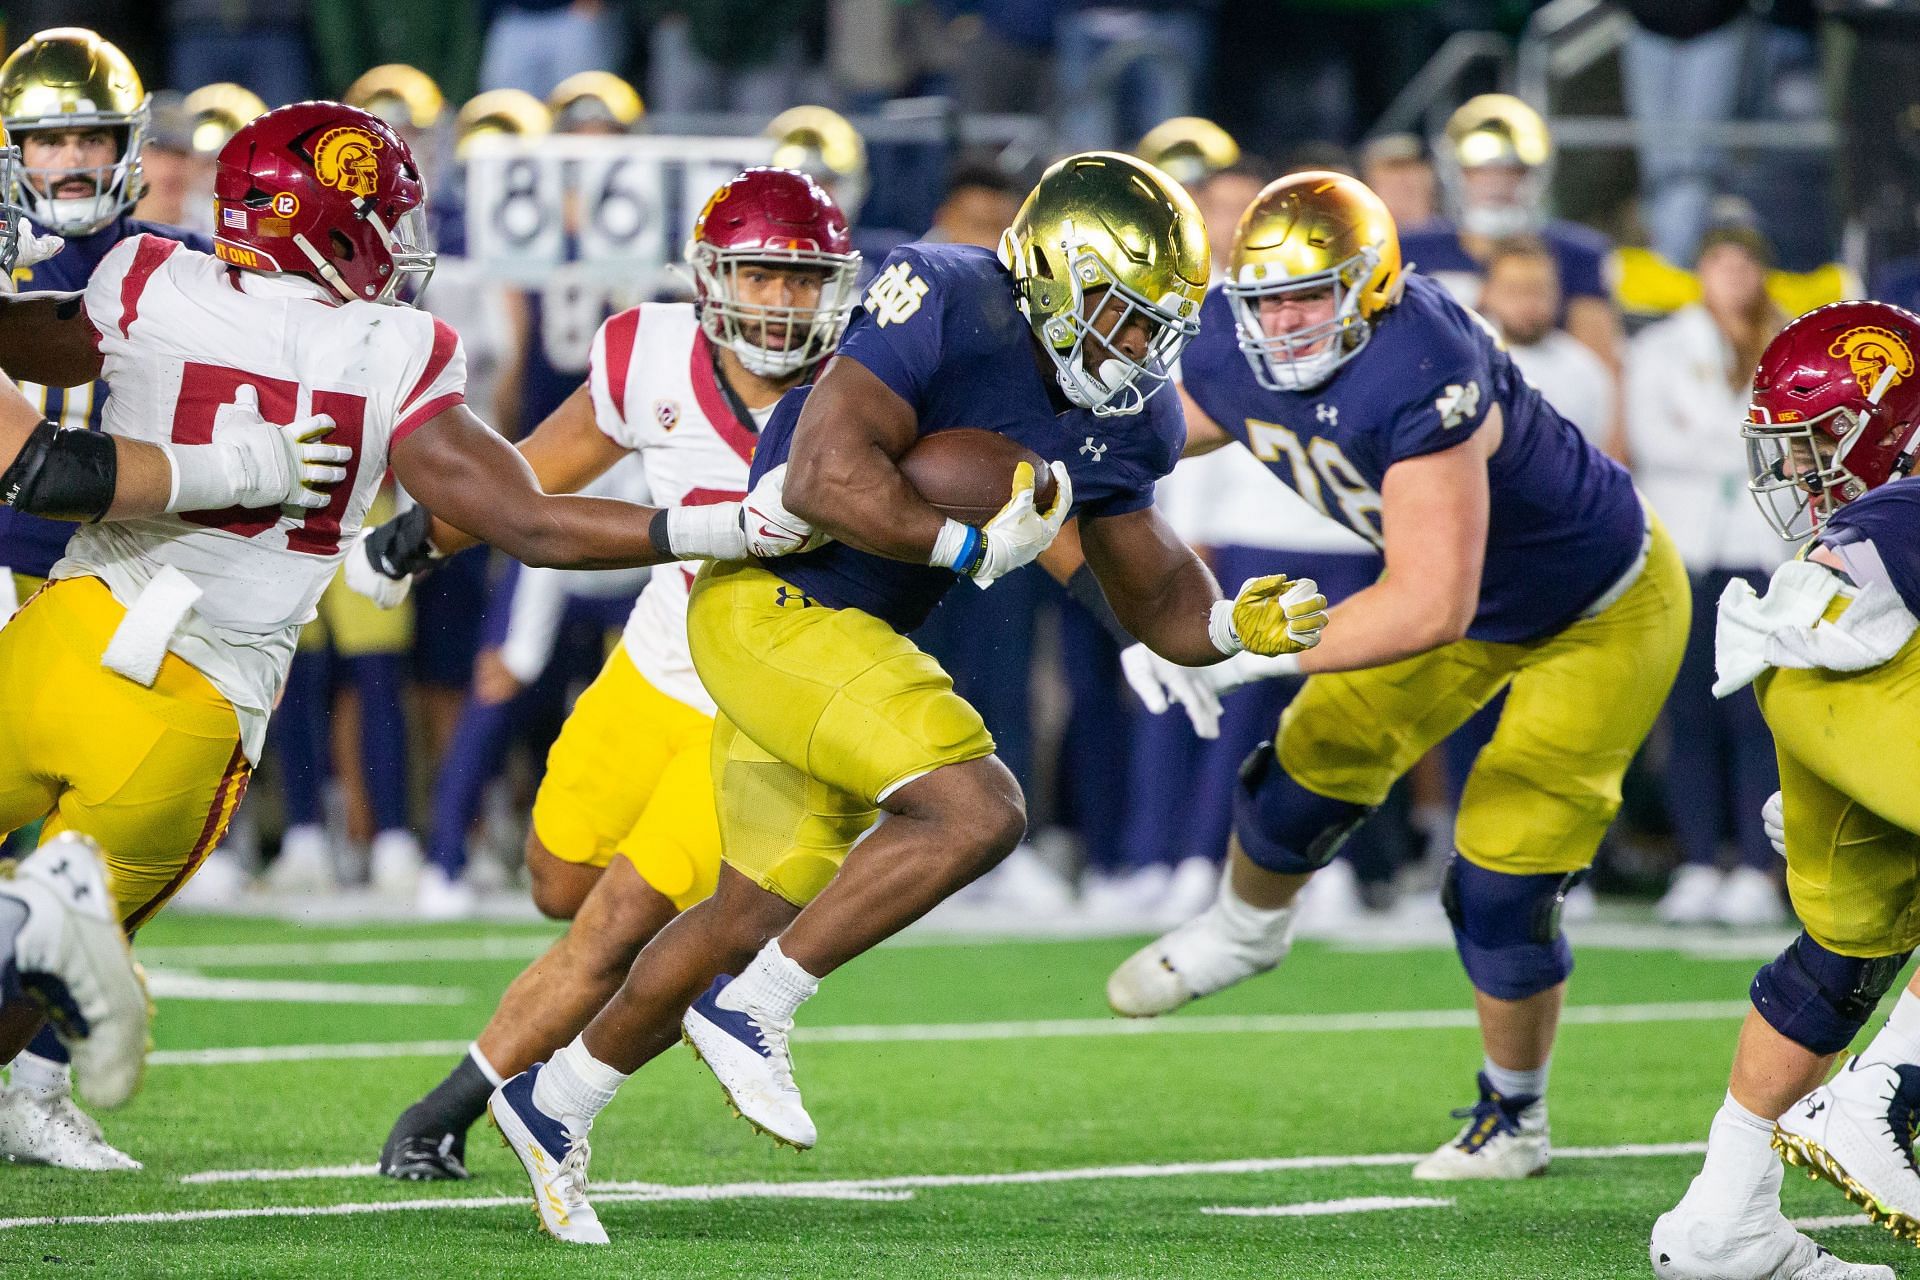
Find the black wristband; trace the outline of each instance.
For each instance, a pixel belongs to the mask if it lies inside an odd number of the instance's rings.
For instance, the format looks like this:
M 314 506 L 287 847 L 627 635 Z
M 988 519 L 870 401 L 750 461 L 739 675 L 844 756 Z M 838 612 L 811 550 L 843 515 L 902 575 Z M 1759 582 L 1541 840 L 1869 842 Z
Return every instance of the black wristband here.
M 385 577 L 398 581 L 424 571 L 433 565 L 434 553 L 429 538 L 432 516 L 423 506 L 417 505 L 371 531 L 367 539 L 368 558 L 373 567 Z
M 50 421 L 41 421 L 0 479 L 0 501 L 20 511 L 55 519 L 97 521 L 111 508 L 117 486 L 117 448 L 112 436 L 80 428 L 62 428 Z
M 1119 621 L 1089 564 L 1082 563 L 1069 578 L 1065 585 L 1069 595 L 1093 616 L 1123 648 L 1132 646 L 1137 639 Z
M 678 559 L 671 546 L 669 530 L 669 508 L 664 507 L 656 511 L 649 523 L 649 538 L 656 554 L 662 562 Z

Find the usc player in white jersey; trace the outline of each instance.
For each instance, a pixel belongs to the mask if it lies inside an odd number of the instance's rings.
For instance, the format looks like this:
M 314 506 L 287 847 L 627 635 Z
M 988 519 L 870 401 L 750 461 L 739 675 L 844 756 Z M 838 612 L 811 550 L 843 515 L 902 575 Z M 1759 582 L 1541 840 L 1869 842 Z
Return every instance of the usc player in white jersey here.
M 527 855 L 535 902 L 548 916 L 573 920 L 570 930 L 510 985 L 492 1019 L 446 1078 L 397 1120 L 381 1153 L 381 1172 L 406 1180 L 465 1178 L 464 1139 L 496 1085 L 570 1042 L 619 986 L 639 950 L 677 913 L 712 894 L 721 849 L 708 760 L 715 707 L 694 670 L 685 629 L 691 571 L 674 566 L 656 571 L 634 606 L 620 644 L 572 712 L 552 751 L 534 806 Z M 635 306 L 606 320 L 593 339 L 588 380 L 520 446 L 541 483 L 552 491 L 574 491 L 631 454 L 638 454 L 655 504 L 692 510 L 743 498 L 758 430 L 786 389 L 808 379 L 837 342 L 853 309 L 860 258 L 851 248 L 846 219 L 823 188 L 796 170 L 752 167 L 716 190 L 697 222 L 686 255 L 698 289 L 696 303 Z M 424 543 L 446 553 L 469 541 L 421 511 L 374 532 L 366 559 L 349 560 L 349 576 L 378 598 L 396 598 L 393 579 L 368 580 L 374 563 L 398 573 L 420 565 Z M 805 530 L 781 511 L 753 503 L 749 527 L 758 538 L 762 516 L 800 540 Z
M 355 538 L 387 469 L 452 524 L 530 564 L 591 568 L 653 564 L 684 555 L 744 555 L 739 508 L 705 510 L 696 519 L 615 500 L 545 494 L 524 459 L 464 406 L 465 359 L 452 329 L 404 302 L 433 266 L 417 235 L 425 194 L 408 145 L 375 116 L 336 103 L 308 102 L 271 111 L 240 130 L 220 153 L 216 177 L 217 257 L 148 235 L 129 239 L 106 256 L 82 295 L 23 295 L 7 300 L 8 323 L 0 323 L 0 364 L 32 380 L 105 378 L 112 389 L 104 429 L 121 440 L 175 447 L 208 443 L 236 398 L 283 422 L 310 413 L 329 417 L 336 483 L 321 507 L 245 506 L 82 526 L 45 586 L 0 630 L 0 833 L 45 816 L 45 839 L 74 829 L 105 847 L 119 920 L 131 933 L 192 875 L 222 834 L 245 789 L 301 628 Z M 35 1018 L 0 1018 L 0 1061 L 10 1060 L 36 1028 Z

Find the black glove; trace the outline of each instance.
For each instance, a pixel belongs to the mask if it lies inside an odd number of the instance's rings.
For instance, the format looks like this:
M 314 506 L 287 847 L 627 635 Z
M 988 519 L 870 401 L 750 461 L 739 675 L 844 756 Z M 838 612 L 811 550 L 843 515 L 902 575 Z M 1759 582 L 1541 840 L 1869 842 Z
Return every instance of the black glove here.
M 378 573 L 395 581 L 405 579 L 430 567 L 435 554 L 428 538 L 432 516 L 423 506 L 415 505 L 402 514 L 370 531 L 365 543 L 368 560 Z

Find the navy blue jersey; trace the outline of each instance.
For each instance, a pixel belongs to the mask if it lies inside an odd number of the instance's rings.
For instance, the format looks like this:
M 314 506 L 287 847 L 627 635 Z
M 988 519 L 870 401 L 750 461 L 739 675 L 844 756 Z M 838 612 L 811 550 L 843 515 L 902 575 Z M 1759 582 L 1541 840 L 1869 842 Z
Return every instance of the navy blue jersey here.
M 1920 476 L 1890 482 L 1843 506 L 1827 519 L 1816 540 L 1838 551 L 1855 581 L 1862 585 L 1876 579 L 1887 581 L 1898 593 L 1907 610 L 1920 616 Z
M 1259 385 L 1238 346 L 1230 305 L 1217 288 L 1202 308 L 1202 330 L 1182 359 L 1183 385 L 1201 408 L 1314 506 L 1381 547 L 1380 487 L 1393 463 L 1453 447 L 1477 430 L 1497 403 L 1504 419 L 1504 439 L 1489 461 L 1490 512 L 1479 604 L 1467 635 L 1483 641 L 1520 642 L 1551 634 L 1568 623 L 1626 572 L 1638 555 L 1645 532 L 1645 517 L 1626 471 L 1589 445 L 1578 430 L 1555 413 L 1520 375 L 1485 323 L 1434 282 L 1411 272 L 1401 302 L 1374 319 L 1371 341 L 1323 386 L 1310 392 L 1269 391 Z
M 1061 412 L 1052 366 L 1043 369 L 1028 325 L 1016 309 L 1012 278 L 989 250 L 970 246 L 920 243 L 902 246 L 891 253 L 850 324 L 837 354 L 862 364 L 913 407 L 922 436 L 953 428 L 983 428 L 1011 437 L 1049 461 L 1064 461 L 1072 478 L 1076 513 L 1091 518 L 1125 514 L 1151 505 L 1155 482 L 1171 470 L 1185 441 L 1184 419 L 1171 388 L 1153 396 L 1139 414 L 1103 417 L 1073 407 Z M 832 543 L 815 551 L 766 562 L 766 567 L 827 606 L 861 608 L 904 632 L 917 627 L 957 577 L 947 570 L 895 561 Z M 753 479 L 787 459 L 793 432 L 809 388 L 799 388 L 783 397 L 764 430 L 754 459 Z
M 1589 296 L 1612 300 L 1604 268 L 1612 246 L 1604 235 L 1580 224 L 1557 220 L 1547 223 L 1538 234 L 1556 260 L 1563 302 L 1561 320 L 1564 324 L 1565 303 L 1575 298 Z M 1401 234 L 1402 260 L 1446 284 L 1455 295 L 1471 304 L 1478 299 L 1479 284 L 1484 278 L 1484 265 L 1470 255 L 1455 223 L 1445 220 L 1436 220 Z
M 69 238 L 61 251 L 49 260 L 14 272 L 19 292 L 82 290 L 98 264 L 120 241 L 146 233 L 178 241 L 197 251 L 211 254 L 211 239 L 200 233 L 123 216 L 90 236 Z M 63 556 L 74 525 L 18 512 L 0 505 L 0 568 L 38 577 L 45 577 L 54 563 Z M 72 388 L 45 387 L 21 381 L 20 390 L 46 417 L 64 426 L 99 430 L 109 389 L 103 380 Z

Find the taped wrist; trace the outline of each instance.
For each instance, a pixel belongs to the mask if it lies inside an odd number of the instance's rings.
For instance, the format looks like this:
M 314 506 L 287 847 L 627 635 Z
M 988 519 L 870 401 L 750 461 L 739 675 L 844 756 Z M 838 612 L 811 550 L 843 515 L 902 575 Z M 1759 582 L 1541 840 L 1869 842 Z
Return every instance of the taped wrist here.
M 0 502 L 27 513 L 65 520 L 98 521 L 112 505 L 117 485 L 117 448 L 111 436 L 83 429 L 59 427 L 48 420 L 38 425 L 13 462 L 0 477 Z
M 984 533 L 976 527 L 950 518 L 944 523 L 929 557 L 930 565 L 970 576 L 978 569 L 985 556 L 986 542 Z
M 1132 645 L 1136 640 L 1126 629 L 1113 610 L 1090 565 L 1083 563 L 1070 577 L 1065 585 L 1070 597 L 1088 611 L 1123 648 Z
M 746 539 L 741 518 L 741 506 L 737 501 L 710 505 L 666 508 L 664 522 L 657 516 L 649 528 L 657 550 L 679 560 L 696 559 L 737 560 L 747 556 Z
M 370 532 L 366 540 L 367 557 L 375 570 L 384 576 L 397 582 L 427 569 L 437 557 L 429 538 L 432 516 L 424 507 L 416 505 Z

